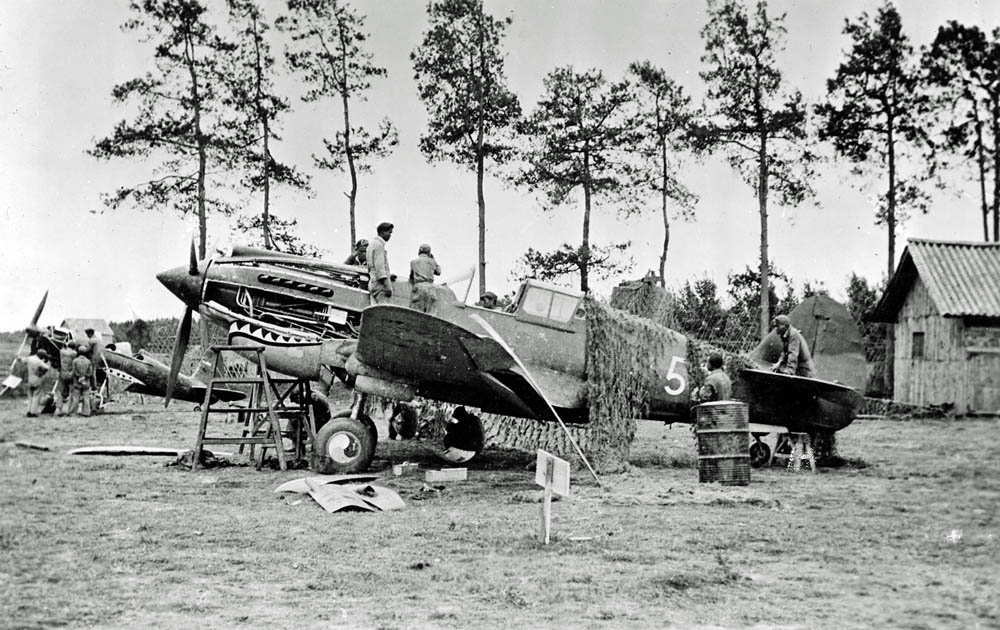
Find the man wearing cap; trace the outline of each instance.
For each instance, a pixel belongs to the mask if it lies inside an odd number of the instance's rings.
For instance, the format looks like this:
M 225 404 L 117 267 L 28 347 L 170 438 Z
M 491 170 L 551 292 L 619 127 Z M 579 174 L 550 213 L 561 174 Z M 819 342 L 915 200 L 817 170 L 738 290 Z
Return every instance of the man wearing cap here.
M 411 293 L 410 308 L 426 313 L 431 311 L 434 301 L 434 296 L 430 287 L 434 282 L 434 276 L 441 274 L 441 269 L 431 252 L 431 245 L 423 244 L 419 246 L 417 258 L 411 260 L 409 280 L 411 287 Z
M 26 361 L 28 389 L 29 396 L 27 417 L 37 417 L 41 411 L 43 406 L 41 400 L 44 390 L 43 384 L 45 375 L 51 367 L 48 362 L 49 356 L 48 352 L 44 349 L 38 349 L 36 353 L 29 356 Z
M 719 352 L 714 352 L 709 355 L 708 364 L 709 373 L 702 386 L 698 391 L 696 397 L 697 401 L 703 403 L 730 400 L 732 391 L 732 384 L 731 380 L 724 370 L 724 362 L 723 357 Z
M 93 385 L 93 366 L 89 358 L 90 348 L 86 342 L 81 342 L 77 348 L 78 355 L 73 361 L 73 385 L 67 415 L 75 414 L 78 408 L 82 403 L 81 416 L 91 416 L 91 389 Z
M 476 305 L 482 308 L 493 310 L 498 308 L 497 298 L 496 294 L 490 291 L 487 291 L 481 295 L 479 300 Z
M 814 377 L 814 368 L 809 347 L 801 332 L 791 326 L 789 318 L 785 315 L 779 315 L 774 318 L 775 330 L 782 343 L 782 351 L 779 359 L 772 367 L 772 371 L 785 374 L 808 377 Z
M 369 241 L 365 239 L 362 239 L 357 241 L 355 248 L 351 255 L 344 261 L 344 265 L 361 266 L 365 266 L 367 259 L 367 249 L 369 245 Z
M 369 284 L 370 300 L 372 304 L 379 304 L 389 302 L 393 294 L 391 275 L 387 258 L 387 243 L 390 239 L 394 228 L 393 223 L 383 222 L 377 226 L 377 236 L 373 238 L 366 251 L 366 261 L 369 277 Z
M 51 326 L 44 332 L 36 326 L 32 325 L 27 327 L 25 331 L 30 340 L 30 344 L 29 355 L 36 355 L 40 349 L 44 349 L 48 356 L 48 363 L 55 368 L 59 368 L 59 345 L 53 341 L 53 331 Z

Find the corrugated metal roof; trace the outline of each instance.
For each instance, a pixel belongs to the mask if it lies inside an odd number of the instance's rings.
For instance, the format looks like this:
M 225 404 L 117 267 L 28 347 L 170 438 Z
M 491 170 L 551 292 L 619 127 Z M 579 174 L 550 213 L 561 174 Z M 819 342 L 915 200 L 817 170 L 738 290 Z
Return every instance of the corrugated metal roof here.
M 918 239 L 909 239 L 908 250 L 919 275 L 927 287 L 930 295 L 942 316 L 961 317 L 1000 317 L 1000 243 L 947 242 Z

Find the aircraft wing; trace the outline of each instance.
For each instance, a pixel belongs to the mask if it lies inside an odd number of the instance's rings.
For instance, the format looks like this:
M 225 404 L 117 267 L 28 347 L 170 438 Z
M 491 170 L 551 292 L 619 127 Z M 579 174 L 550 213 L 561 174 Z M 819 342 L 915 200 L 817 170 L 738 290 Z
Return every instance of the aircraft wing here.
M 744 390 L 738 398 L 746 400 L 750 407 L 751 421 L 787 426 L 791 431 L 839 430 L 849 425 L 854 419 L 864 403 L 864 398 L 857 390 L 842 384 L 820 379 L 775 373 L 767 370 L 745 369 L 740 372 L 741 383 L 736 384 Z
M 391 305 L 378 305 L 367 308 L 363 313 L 359 338 L 355 358 L 362 363 L 416 387 L 418 395 L 434 400 L 477 407 L 488 412 L 556 422 L 543 393 L 533 386 L 512 355 L 493 339 L 480 336 L 470 330 L 434 316 L 410 309 Z

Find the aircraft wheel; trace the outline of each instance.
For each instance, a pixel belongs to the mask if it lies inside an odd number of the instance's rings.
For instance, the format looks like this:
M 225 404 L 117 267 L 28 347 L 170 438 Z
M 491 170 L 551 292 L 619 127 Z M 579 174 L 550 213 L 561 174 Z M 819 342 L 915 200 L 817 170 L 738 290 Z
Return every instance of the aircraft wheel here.
M 751 466 L 755 468 L 759 468 L 767 464 L 770 459 L 771 451 L 769 447 L 766 443 L 759 441 L 754 441 L 749 448 L 749 457 Z
M 378 438 L 377 428 L 373 420 L 367 415 L 359 412 L 358 418 L 368 429 L 371 436 L 371 440 L 373 444 L 377 444 Z M 333 415 L 333 418 L 350 418 L 351 414 L 351 409 L 343 410 Z
M 348 417 L 334 417 L 317 431 L 314 447 L 315 460 L 314 465 L 316 472 L 323 474 L 355 473 L 365 471 L 371 463 L 374 457 L 376 441 L 372 438 L 374 425 L 369 426 L 361 420 L 355 420 Z

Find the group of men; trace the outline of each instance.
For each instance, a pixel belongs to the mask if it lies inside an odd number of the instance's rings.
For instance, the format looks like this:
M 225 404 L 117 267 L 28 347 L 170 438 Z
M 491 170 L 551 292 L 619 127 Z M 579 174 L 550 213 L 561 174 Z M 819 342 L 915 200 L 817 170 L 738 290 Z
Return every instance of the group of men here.
M 345 260 L 343 264 L 357 266 L 366 266 L 369 277 L 368 287 L 372 305 L 390 302 L 393 292 L 392 282 L 395 277 L 390 271 L 387 253 L 387 244 L 393 235 L 394 225 L 388 222 L 382 222 L 377 226 L 376 235 L 371 241 L 364 239 L 358 240 L 355 244 L 354 250 Z M 441 267 L 434 257 L 431 246 L 423 243 L 418 249 L 417 257 L 410 261 L 409 281 L 411 288 L 410 307 L 423 312 L 431 312 L 434 301 L 434 296 L 430 288 L 434 284 L 435 276 L 441 276 Z M 497 296 L 493 292 L 487 291 L 482 294 L 476 305 L 488 309 L 499 309 Z
M 369 283 L 368 287 L 372 304 L 380 304 L 389 302 L 393 294 L 392 282 L 395 277 L 390 270 L 387 252 L 387 243 L 391 239 L 395 226 L 388 222 L 382 222 L 377 227 L 377 234 L 370 242 L 363 239 L 357 242 L 354 253 L 346 260 L 344 264 L 366 265 L 369 276 Z M 410 306 L 423 312 L 429 312 L 434 300 L 429 288 L 434 282 L 435 276 L 441 275 L 441 267 L 434 258 L 430 244 L 421 244 L 418 249 L 418 255 L 410 263 L 409 281 L 411 286 Z
M 85 329 L 86 340 L 76 340 L 70 339 L 59 345 L 51 335 L 45 335 L 35 326 L 30 326 L 25 330 L 31 341 L 29 355 L 25 361 L 29 396 L 27 417 L 37 417 L 45 408 L 45 397 L 52 379 L 45 376 L 54 371 L 57 378 L 53 392 L 55 413 L 59 416 L 76 414 L 78 410 L 82 416 L 90 416 L 92 412 L 92 390 L 98 388 L 103 381 L 104 370 L 97 370 L 96 366 L 104 366 L 103 343 L 92 328 Z

